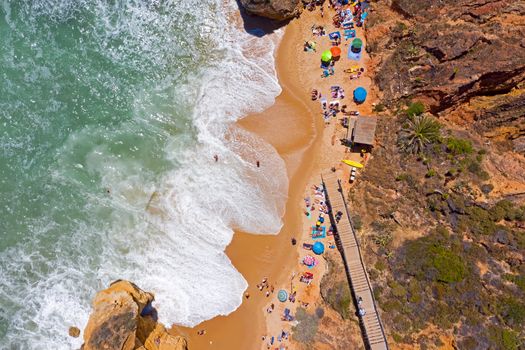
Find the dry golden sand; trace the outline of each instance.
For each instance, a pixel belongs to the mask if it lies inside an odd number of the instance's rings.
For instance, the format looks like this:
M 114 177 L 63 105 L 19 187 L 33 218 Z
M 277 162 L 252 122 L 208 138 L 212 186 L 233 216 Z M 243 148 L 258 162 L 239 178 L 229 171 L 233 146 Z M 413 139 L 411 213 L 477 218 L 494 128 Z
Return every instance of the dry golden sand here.
M 311 226 L 315 224 L 315 219 L 319 213 L 318 205 L 310 220 L 303 213 L 305 208 L 303 199 L 309 197 L 314 200 L 313 186 L 321 184 L 320 174 L 334 168 L 340 173 L 341 179 L 349 179 L 349 167 L 340 162 L 342 158 L 362 161 L 359 154 L 350 154 L 347 148 L 341 145 L 340 139 L 346 136 L 347 130 L 340 125 L 339 120 L 332 118 L 329 125 L 325 126 L 322 118 L 320 101 L 310 101 L 310 91 L 314 88 L 321 91 L 330 101 L 329 94 L 331 85 L 338 85 L 344 88 L 346 97 L 339 102 L 347 105 L 349 110 L 358 110 L 363 115 L 370 114 L 375 95 L 370 90 L 372 81 L 366 75 L 357 80 L 350 80 L 344 70 L 357 64 L 345 58 L 350 41 L 343 41 L 342 46 L 343 54 L 340 61 L 335 64 L 335 76 L 327 78 L 321 78 L 321 72 L 319 68 L 321 52 L 331 47 L 328 37 L 313 37 L 310 29 L 313 24 L 324 25 L 329 33 L 334 29 L 327 15 L 323 19 L 317 11 L 312 13 L 304 12 L 300 19 L 289 24 L 278 55 L 277 64 L 290 66 L 289 71 L 291 76 L 286 78 L 295 81 L 296 90 L 308 104 L 313 113 L 320 135 L 310 155 L 314 162 L 313 168 L 298 204 L 303 219 L 301 234 L 298 238 L 297 253 L 298 259 L 290 266 L 283 270 L 283 274 L 289 281 L 294 271 L 298 275 L 294 280 L 293 286 L 297 293 L 297 299 L 309 304 L 307 309 L 311 312 L 320 304 L 320 282 L 322 275 L 326 270 L 325 260 L 321 257 L 318 265 L 313 269 L 309 270 L 300 263 L 303 256 L 313 253 L 302 249 L 302 243 L 313 243 L 310 234 Z M 285 307 L 290 308 L 293 315 L 299 303 L 279 303 L 274 296 L 272 301 L 278 307 L 275 311 L 267 316 L 266 334 L 270 337 L 279 335 L 281 330 L 290 331 L 290 325 L 280 319 Z M 357 107 L 352 101 L 352 91 L 358 86 L 363 86 L 370 92 L 366 103 Z M 299 275 L 306 271 L 314 273 L 314 282 L 308 286 L 299 282 Z M 315 40 L 317 44 L 317 53 L 303 52 L 302 46 L 305 40 Z M 359 64 L 367 69 L 368 57 L 364 51 Z M 326 250 L 332 241 L 333 237 L 328 236 L 323 240 Z M 288 349 L 294 349 L 296 344 L 288 341 L 284 342 Z M 324 344 L 324 348 L 337 348 L 336 344 Z M 358 29 L 357 36 L 364 39 L 362 30 Z M 289 291 L 290 283 L 279 286 Z M 261 342 L 261 349 L 267 349 L 267 342 Z M 279 347 L 279 343 L 275 344 L 272 349 Z
M 249 283 L 247 291 L 250 295 L 237 310 L 227 316 L 216 317 L 193 328 L 173 326 L 172 331 L 186 336 L 190 349 L 223 349 L 244 350 L 266 348 L 266 343 L 261 340 L 262 335 L 277 336 L 282 329 L 290 330 L 290 325 L 279 320 L 285 306 L 294 309 L 299 303 L 279 303 L 276 292 L 280 289 L 290 290 L 292 272 L 298 273 L 292 283 L 297 292 L 297 299 L 309 303 L 309 310 L 313 309 L 319 298 L 319 283 L 326 264 L 321 256 L 319 266 L 309 271 L 315 274 L 314 282 L 308 287 L 298 281 L 298 275 L 307 270 L 299 264 L 306 251 L 302 249 L 302 242 L 309 242 L 309 228 L 315 221 L 304 216 L 304 198 L 311 195 L 311 186 L 320 183 L 320 173 L 335 166 L 347 180 L 350 170 L 339 161 L 344 158 L 360 160 L 359 155 L 345 153 L 347 149 L 340 145 L 339 138 L 347 134 L 334 117 L 327 127 L 322 120 L 320 103 L 309 100 L 312 87 L 321 90 L 324 95 L 329 95 L 331 84 L 345 87 L 346 98 L 340 102 L 349 106 L 348 110 L 357 109 L 363 114 L 369 113 L 374 99 L 370 91 L 367 102 L 358 108 L 351 102 L 352 91 L 357 85 L 370 89 L 371 82 L 367 76 L 351 82 L 342 71 L 356 64 L 346 60 L 346 52 L 349 42 L 343 40 L 341 61 L 337 63 L 335 75 L 327 79 L 321 78 L 320 61 L 320 52 L 331 47 L 327 37 L 313 39 L 318 43 L 316 54 L 303 52 L 302 45 L 304 41 L 312 39 L 310 27 L 313 23 L 325 25 L 330 33 L 333 28 L 327 15 L 322 19 L 317 11 L 313 13 L 306 12 L 288 25 L 276 55 L 278 77 L 283 90 L 273 106 L 262 113 L 249 116 L 240 121 L 238 125 L 259 135 L 273 145 L 286 162 L 290 183 L 287 205 L 283 220 L 284 225 L 279 235 L 253 235 L 237 231 L 226 251 L 233 264 Z M 268 298 L 255 287 L 266 276 L 271 284 L 276 290 Z M 273 302 L 276 307 L 273 313 L 267 314 L 266 309 Z M 359 64 L 367 64 L 368 58 L 365 52 Z M 298 241 L 297 247 L 291 245 L 291 237 L 296 237 Z M 326 249 L 333 238 L 329 236 L 324 241 Z M 206 329 L 206 335 L 197 336 L 197 330 Z M 285 341 L 289 349 L 294 349 L 293 342 Z M 359 29 L 358 36 L 364 39 Z M 332 11 L 326 11 L 331 17 Z M 261 158 L 261 167 L 265 165 Z

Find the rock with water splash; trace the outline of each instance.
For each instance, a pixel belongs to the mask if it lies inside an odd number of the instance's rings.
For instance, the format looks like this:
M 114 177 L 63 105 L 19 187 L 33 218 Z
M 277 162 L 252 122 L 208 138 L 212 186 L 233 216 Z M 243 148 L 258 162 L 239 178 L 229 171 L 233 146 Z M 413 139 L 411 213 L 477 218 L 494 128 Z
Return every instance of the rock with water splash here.
M 111 284 L 109 288 L 98 293 L 93 302 L 93 311 L 84 332 L 84 339 L 83 350 L 98 350 L 102 349 L 127 350 L 139 349 L 154 350 L 187 350 L 187 341 L 182 337 L 169 334 L 163 325 L 156 321 L 156 311 L 151 305 L 155 295 L 142 290 L 132 283 L 127 281 L 119 280 Z

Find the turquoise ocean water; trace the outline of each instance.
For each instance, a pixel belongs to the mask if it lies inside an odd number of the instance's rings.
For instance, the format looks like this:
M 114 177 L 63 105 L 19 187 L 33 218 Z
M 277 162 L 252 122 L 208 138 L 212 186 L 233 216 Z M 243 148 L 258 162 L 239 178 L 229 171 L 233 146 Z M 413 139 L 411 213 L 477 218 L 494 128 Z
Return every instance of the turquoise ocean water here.
M 246 282 L 223 253 L 236 228 L 256 233 L 274 233 L 279 231 L 287 186 L 284 164 L 274 150 L 255 136 L 231 126 L 233 122 L 249 111 L 259 111 L 270 105 L 280 89 L 275 76 L 272 54 L 280 34 L 257 39 L 241 30 L 235 2 L 207 0 L 197 3 L 186 0 L 173 1 L 21 0 L 0 2 L 0 349 L 72 349 L 82 342 L 66 336 L 70 324 L 83 328 L 88 318 L 92 296 L 115 278 L 129 279 L 155 294 L 162 322 L 192 325 L 219 314 L 228 314 L 240 304 Z M 255 169 L 254 158 L 265 158 L 266 172 Z M 220 154 L 220 162 L 213 162 L 213 154 Z

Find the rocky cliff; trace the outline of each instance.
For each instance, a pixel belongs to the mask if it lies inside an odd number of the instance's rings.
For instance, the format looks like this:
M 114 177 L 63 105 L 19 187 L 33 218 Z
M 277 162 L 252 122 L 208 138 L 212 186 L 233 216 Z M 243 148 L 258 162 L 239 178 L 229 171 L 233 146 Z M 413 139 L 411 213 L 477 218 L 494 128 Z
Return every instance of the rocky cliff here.
M 299 8 L 299 0 L 240 0 L 240 2 L 244 8 L 248 13 L 264 17 L 271 19 L 280 21 L 290 19 L 298 15 L 300 11 Z
M 359 232 L 359 240 L 391 349 L 520 349 L 525 343 L 525 234 L 525 88 L 525 5 L 524 1 L 450 0 L 379 0 L 373 3 L 366 27 L 367 48 L 372 58 L 368 71 L 374 78 L 381 101 L 374 108 L 379 117 L 376 134 L 377 144 L 348 196 L 354 223 Z M 407 133 L 431 136 L 433 127 L 437 136 L 414 154 L 405 149 Z
M 187 342 L 183 337 L 170 335 L 162 324 L 157 323 L 156 310 L 150 305 L 154 298 L 154 294 L 143 291 L 131 282 L 119 280 L 112 283 L 109 288 L 98 293 L 93 302 L 93 311 L 84 332 L 84 343 L 81 350 L 97 350 L 101 349 L 122 350 L 138 349 L 143 350 L 187 350 Z
M 434 115 L 459 125 L 466 125 L 479 132 L 482 136 L 506 145 L 506 149 L 525 152 L 525 3 L 521 1 L 502 0 L 498 1 L 474 0 L 413 1 L 407 0 L 378 1 L 374 6 L 374 11 L 370 16 L 367 29 L 368 49 L 379 67 L 376 82 L 384 94 L 384 99 L 387 104 L 406 97 L 422 100 Z

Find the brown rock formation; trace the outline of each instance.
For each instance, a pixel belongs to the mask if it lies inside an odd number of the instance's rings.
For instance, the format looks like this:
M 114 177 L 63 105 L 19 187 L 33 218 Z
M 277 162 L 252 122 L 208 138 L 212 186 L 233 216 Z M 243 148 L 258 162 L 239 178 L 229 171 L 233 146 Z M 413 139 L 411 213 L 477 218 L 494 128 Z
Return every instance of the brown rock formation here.
M 151 305 L 155 295 L 143 291 L 131 282 L 119 280 L 111 284 L 109 288 L 98 293 L 93 302 L 93 311 L 84 332 L 84 341 L 83 350 L 97 350 L 101 349 L 122 350 L 143 349 L 150 350 L 187 350 L 186 340 L 182 337 L 168 334 L 164 326 L 156 321 L 156 312 Z
M 240 2 L 244 8 L 248 13 L 260 16 L 279 21 L 290 19 L 296 16 L 300 13 L 299 4 L 299 0 L 240 0 Z
M 369 19 L 367 31 L 368 47 L 380 68 L 375 80 L 383 92 L 386 102 L 394 102 L 401 98 L 408 97 L 422 100 L 435 115 L 463 126 L 468 125 L 485 137 L 501 142 L 519 153 L 525 134 L 525 3 L 507 0 L 491 1 L 479 0 L 439 1 L 382 0 L 376 3 Z
M 73 326 L 69 328 L 68 334 L 72 337 L 76 338 L 79 337 L 80 333 L 80 329 L 77 327 Z

